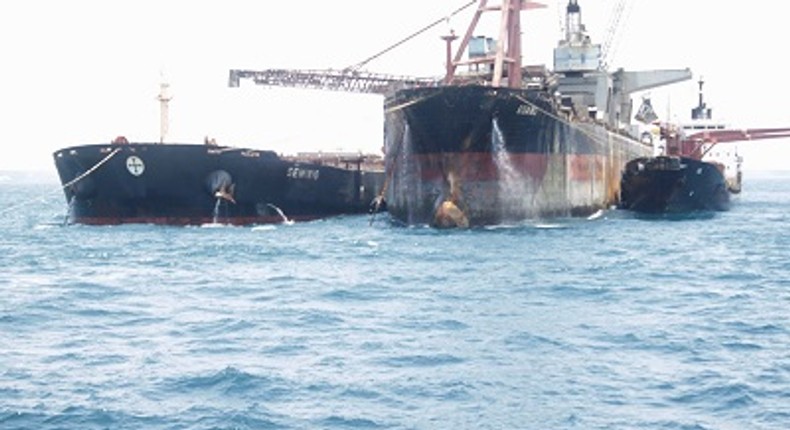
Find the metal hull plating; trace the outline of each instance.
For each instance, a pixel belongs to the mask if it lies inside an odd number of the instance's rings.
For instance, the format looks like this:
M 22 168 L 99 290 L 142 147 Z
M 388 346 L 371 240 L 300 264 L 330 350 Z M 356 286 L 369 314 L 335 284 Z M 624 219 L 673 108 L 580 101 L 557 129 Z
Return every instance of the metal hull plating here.
M 273 152 L 207 145 L 134 143 L 130 144 L 103 144 L 78 146 L 62 149 L 54 154 L 55 162 L 69 207 L 70 222 L 91 224 L 153 223 L 157 224 L 190 225 L 217 223 L 244 225 L 282 222 L 288 220 L 308 220 L 344 214 L 364 213 L 369 211 L 371 201 L 378 196 L 384 181 L 384 171 L 367 171 L 356 166 L 344 168 L 281 158 Z
M 615 204 L 618 198 L 621 173 L 626 161 L 651 153 L 651 147 L 626 136 L 611 132 L 594 122 L 572 122 L 556 111 L 546 91 L 473 86 L 442 87 L 401 90 L 385 101 L 386 161 L 390 182 L 386 196 L 388 212 L 397 220 L 409 224 L 437 224 L 442 207 L 450 203 L 461 212 L 468 225 L 489 225 L 550 216 L 584 215 Z
M 621 208 L 642 213 L 685 213 L 697 211 L 725 211 L 730 209 L 730 192 L 721 169 L 714 164 L 686 157 L 658 156 L 635 159 L 628 163 L 622 177 Z

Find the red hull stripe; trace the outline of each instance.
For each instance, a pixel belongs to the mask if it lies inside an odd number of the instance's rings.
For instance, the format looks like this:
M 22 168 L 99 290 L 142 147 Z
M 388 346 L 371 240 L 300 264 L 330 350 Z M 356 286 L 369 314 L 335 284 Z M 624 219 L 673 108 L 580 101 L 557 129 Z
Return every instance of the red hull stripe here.
M 414 156 L 412 160 L 420 165 L 420 180 L 427 182 L 441 180 L 450 172 L 463 181 L 493 181 L 499 179 L 502 173 L 501 168 L 491 153 L 446 153 L 444 154 L 427 154 Z M 604 159 L 603 155 L 585 154 L 571 154 L 564 156 L 568 164 L 569 178 L 573 180 L 589 180 L 604 177 Z M 546 173 L 549 162 L 550 156 L 545 154 L 530 154 L 511 153 L 506 156 L 510 167 L 517 173 L 534 180 L 541 180 Z

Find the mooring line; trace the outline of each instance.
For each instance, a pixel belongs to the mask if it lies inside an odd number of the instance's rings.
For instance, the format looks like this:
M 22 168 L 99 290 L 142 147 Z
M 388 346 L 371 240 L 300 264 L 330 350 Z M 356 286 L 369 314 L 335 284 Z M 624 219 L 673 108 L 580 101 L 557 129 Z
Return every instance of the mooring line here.
M 121 150 L 121 146 L 115 149 L 104 158 L 98 162 L 90 169 L 75 178 L 62 186 L 61 189 L 64 189 L 73 185 L 77 182 L 83 179 L 92 173 L 96 170 L 107 161 Z
M 387 114 L 392 113 L 410 106 L 423 101 L 436 95 L 436 93 L 426 96 L 413 100 L 385 109 L 384 113 Z
M 111 152 L 105 157 L 88 170 L 65 184 L 47 193 L 4 209 L 0 210 L 0 215 L 3 215 L 38 201 L 43 198 L 55 192 L 59 192 L 66 188 L 71 186 L 83 179 L 94 172 L 116 154 L 121 151 L 122 147 L 118 147 Z

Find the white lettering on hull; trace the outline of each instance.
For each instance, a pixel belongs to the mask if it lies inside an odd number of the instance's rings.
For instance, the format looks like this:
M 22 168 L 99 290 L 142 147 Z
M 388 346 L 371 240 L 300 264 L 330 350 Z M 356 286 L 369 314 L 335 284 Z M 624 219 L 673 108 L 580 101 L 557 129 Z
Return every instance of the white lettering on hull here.
M 318 169 L 308 169 L 296 167 L 291 167 L 287 169 L 286 177 L 293 179 L 304 179 L 318 181 L 320 173 Z

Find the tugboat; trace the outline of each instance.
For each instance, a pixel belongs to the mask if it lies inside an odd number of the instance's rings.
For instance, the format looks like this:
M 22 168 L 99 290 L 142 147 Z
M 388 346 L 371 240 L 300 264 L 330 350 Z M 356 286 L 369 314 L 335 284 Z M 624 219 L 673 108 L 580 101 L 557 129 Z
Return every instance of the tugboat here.
M 161 137 L 158 143 L 137 143 L 120 136 L 109 143 L 81 145 L 64 148 L 54 152 L 54 159 L 68 206 L 68 222 L 93 225 L 139 223 L 178 225 L 224 224 L 243 225 L 304 221 L 339 215 L 368 213 L 381 192 L 385 179 L 382 156 L 353 153 L 299 153 L 294 156 L 281 156 L 272 151 L 219 145 L 208 137 L 203 144 L 182 144 L 164 143 L 167 130 L 167 84 L 162 84 L 159 99 L 161 103 Z M 380 210 L 385 208 L 377 203 L 375 209 Z
M 682 213 L 696 211 L 727 211 L 730 207 L 730 193 L 723 175 L 720 164 L 710 163 L 687 157 L 661 155 L 650 157 L 642 157 L 632 160 L 626 164 L 621 186 L 621 201 L 619 206 L 623 209 L 644 213 Z
M 734 147 L 718 151 L 718 144 L 727 142 L 790 137 L 790 128 L 757 129 L 735 130 L 712 120 L 712 109 L 708 108 L 703 98 L 703 81 L 699 79 L 699 103 L 691 112 L 691 123 L 679 125 L 654 122 L 657 118 L 647 98 L 635 118 L 644 122 L 657 124 L 660 155 L 635 158 L 627 163 L 621 179 L 619 208 L 642 213 L 687 213 L 699 211 L 728 211 L 731 206 L 731 195 L 740 193 L 742 186 L 742 158 Z

